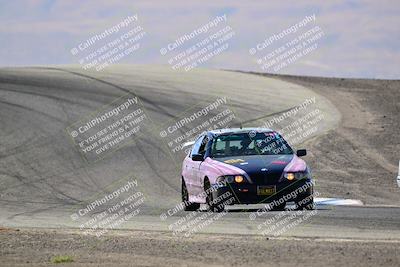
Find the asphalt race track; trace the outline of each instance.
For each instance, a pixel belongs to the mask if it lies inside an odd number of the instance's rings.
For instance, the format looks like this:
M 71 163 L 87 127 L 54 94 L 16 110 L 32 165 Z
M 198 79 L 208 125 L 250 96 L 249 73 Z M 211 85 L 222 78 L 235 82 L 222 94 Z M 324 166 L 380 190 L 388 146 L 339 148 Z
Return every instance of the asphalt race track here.
M 47 228 L 77 229 L 83 220 L 72 218 L 80 209 L 92 201 L 110 193 L 132 180 L 137 181 L 137 188 L 145 198 L 139 214 L 116 228 L 126 230 L 171 231 L 171 225 L 188 215 L 181 211 L 163 217 L 180 202 L 180 165 L 184 154 L 171 152 L 160 132 L 167 125 L 173 125 L 191 111 L 222 98 L 226 100 L 225 106 L 234 111 L 235 117 L 231 125 L 260 126 L 260 121 L 271 116 L 281 114 L 300 104 L 306 99 L 315 98 L 314 108 L 318 108 L 324 115 L 316 130 L 295 147 L 316 151 L 324 148 L 317 145 L 319 140 L 342 124 L 346 115 L 340 111 L 339 105 L 329 100 L 329 94 L 324 94 L 308 85 L 306 81 L 298 82 L 280 77 L 267 77 L 236 72 L 200 69 L 187 72 L 177 72 L 162 66 L 112 66 L 101 73 L 84 71 L 74 66 L 11 68 L 0 68 L 0 226 L 11 228 Z M 400 239 L 400 209 L 398 199 L 398 189 L 394 185 L 396 168 L 394 164 L 386 164 L 386 171 L 393 173 L 393 177 L 387 177 L 387 203 L 384 194 L 369 198 L 357 193 L 361 186 L 357 183 L 356 196 L 331 188 L 329 177 L 322 171 L 324 166 L 317 166 L 317 188 L 321 197 L 360 198 L 366 206 L 340 206 L 318 205 L 314 213 L 304 222 L 283 232 L 277 238 L 316 238 L 324 240 L 369 240 L 391 242 L 398 246 Z M 131 142 L 97 160 L 84 161 L 78 147 L 71 140 L 68 130 L 70 126 L 127 94 L 137 96 L 148 119 L 140 130 L 140 134 Z M 251 218 L 260 206 L 232 206 L 225 215 L 206 227 L 199 229 L 198 233 L 263 235 L 259 225 L 279 214 L 272 212 Z M 97 214 L 112 205 L 108 203 L 94 212 Z M 310 153 L 310 162 L 316 162 L 316 154 Z M 331 153 L 339 155 L 344 152 L 339 148 Z M 182 127 L 179 132 L 183 133 L 190 129 Z M 280 126 L 291 122 L 289 117 Z

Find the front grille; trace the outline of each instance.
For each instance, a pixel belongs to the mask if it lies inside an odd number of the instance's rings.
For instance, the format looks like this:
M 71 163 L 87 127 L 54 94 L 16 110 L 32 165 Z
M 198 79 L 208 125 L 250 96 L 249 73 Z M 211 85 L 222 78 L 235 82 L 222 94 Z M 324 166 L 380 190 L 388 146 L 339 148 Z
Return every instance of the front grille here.
M 250 177 L 255 185 L 268 185 L 277 184 L 281 175 L 280 173 L 258 173 L 250 175 Z

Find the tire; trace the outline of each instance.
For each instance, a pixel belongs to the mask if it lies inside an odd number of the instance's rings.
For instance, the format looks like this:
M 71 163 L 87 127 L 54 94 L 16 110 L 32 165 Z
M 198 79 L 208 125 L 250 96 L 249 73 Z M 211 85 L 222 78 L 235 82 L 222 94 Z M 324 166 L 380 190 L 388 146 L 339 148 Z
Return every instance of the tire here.
M 270 210 L 273 211 L 284 211 L 286 206 L 286 202 L 283 202 L 283 203 L 277 206 L 275 206 Z
M 295 202 L 298 210 L 314 210 L 315 208 L 314 200 L 313 195 L 313 191 L 311 188 L 311 193 L 299 196 L 298 196 Z
M 189 196 L 185 182 L 183 178 L 182 177 L 182 182 L 181 191 L 182 201 L 184 204 L 184 210 L 187 211 L 195 211 L 199 209 L 200 208 L 200 204 L 199 203 L 195 203 L 189 202 Z
M 225 208 L 224 204 L 222 203 L 214 203 L 213 195 L 209 188 L 211 188 L 210 183 L 208 179 L 206 179 L 204 184 L 204 188 L 206 196 L 206 202 L 208 206 L 209 211 L 214 212 L 223 212 Z

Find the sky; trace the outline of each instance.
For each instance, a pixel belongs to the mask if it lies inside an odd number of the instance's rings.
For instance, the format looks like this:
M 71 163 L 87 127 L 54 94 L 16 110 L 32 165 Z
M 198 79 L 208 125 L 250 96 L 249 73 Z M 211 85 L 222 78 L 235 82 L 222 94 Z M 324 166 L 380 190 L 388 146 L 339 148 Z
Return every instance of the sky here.
M 163 0 L 156 1 L 98 0 L 89 1 L 67 0 L 20 0 L 12 1 L 0 0 L 0 39 L 1 43 L 0 58 L 0 66 L 21 66 L 40 65 L 79 64 L 79 56 L 73 55 L 70 50 L 89 38 L 117 24 L 127 17 L 137 15 L 139 20 L 135 23 L 143 28 L 147 35 L 140 42 L 140 49 L 124 57 L 118 63 L 129 64 L 157 64 L 168 65 L 168 59 L 175 54 L 161 55 L 160 49 L 167 46 L 185 33 L 189 33 L 219 16 L 226 15 L 226 24 L 234 31 L 234 36 L 228 41 L 229 45 L 227 49 L 204 62 L 200 67 L 220 69 L 229 69 L 299 75 L 338 77 L 400 79 L 400 1 L 265 1 L 205 0 L 201 1 Z M 324 35 L 316 41 L 316 49 L 276 71 L 261 69 L 257 62 L 258 56 L 265 56 L 316 25 Z M 315 15 L 315 20 L 301 31 L 290 34 L 275 44 L 253 55 L 248 51 L 268 38 L 281 32 L 302 21 L 305 17 Z M 193 45 L 209 35 L 205 34 L 191 40 Z

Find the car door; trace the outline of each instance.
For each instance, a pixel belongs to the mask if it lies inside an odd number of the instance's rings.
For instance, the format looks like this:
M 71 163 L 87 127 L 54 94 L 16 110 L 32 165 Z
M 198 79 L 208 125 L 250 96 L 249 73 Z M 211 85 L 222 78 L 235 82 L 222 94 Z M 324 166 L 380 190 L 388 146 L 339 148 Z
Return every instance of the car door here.
M 204 174 L 201 167 L 204 163 L 203 161 L 193 161 L 193 169 L 194 183 L 193 183 L 195 195 L 200 195 L 204 190 L 203 185 L 204 181 Z M 197 154 L 203 155 L 203 158 L 206 153 L 206 147 L 208 139 L 207 136 L 203 136 L 200 143 L 199 147 L 197 151 L 193 151 Z
M 200 136 L 195 142 L 190 153 L 184 168 L 186 168 L 185 174 L 186 173 L 185 179 L 187 188 L 190 194 L 193 195 L 197 195 L 198 189 L 198 173 L 199 165 L 200 167 L 199 161 L 193 161 L 192 159 L 192 155 L 194 154 L 198 154 L 200 150 L 201 145 L 204 138 L 204 136 Z

